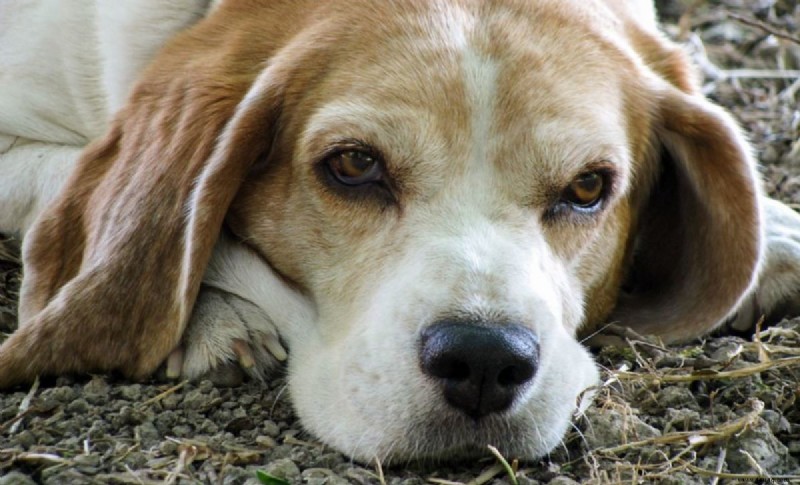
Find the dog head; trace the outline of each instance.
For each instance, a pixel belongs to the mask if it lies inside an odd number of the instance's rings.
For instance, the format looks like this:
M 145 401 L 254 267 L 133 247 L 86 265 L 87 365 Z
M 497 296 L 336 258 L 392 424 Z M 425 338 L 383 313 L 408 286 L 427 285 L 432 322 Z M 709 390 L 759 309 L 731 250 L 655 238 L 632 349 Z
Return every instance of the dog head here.
M 532 458 L 547 452 L 560 441 L 582 392 L 597 382 L 596 366 L 576 337 L 610 318 L 674 340 L 705 332 L 727 316 L 752 284 L 762 247 L 758 186 L 748 149 L 731 118 L 697 94 L 683 55 L 657 34 L 651 8 L 620 1 L 348 2 L 223 2 L 210 17 L 169 45 L 146 72 L 106 138 L 88 150 L 59 200 L 38 223 L 26 243 L 25 323 L 0 351 L 0 383 L 8 384 L 40 373 L 119 369 L 137 378 L 153 371 L 180 339 L 215 241 L 223 223 L 313 309 L 313 317 L 276 322 L 290 347 L 289 389 L 304 426 L 330 444 L 358 459 L 400 460 L 463 454 L 493 444 L 508 454 Z

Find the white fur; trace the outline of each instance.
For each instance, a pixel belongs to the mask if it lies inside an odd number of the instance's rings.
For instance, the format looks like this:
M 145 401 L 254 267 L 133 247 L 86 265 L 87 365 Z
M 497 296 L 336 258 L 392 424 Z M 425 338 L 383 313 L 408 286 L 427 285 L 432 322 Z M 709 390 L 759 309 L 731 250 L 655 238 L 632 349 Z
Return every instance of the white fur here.
M 134 2 L 95 0 L 4 0 L 0 5 L 0 201 L 4 210 L 0 217 L 0 232 L 24 233 L 47 202 L 53 198 L 65 180 L 83 146 L 104 132 L 113 114 L 124 102 L 137 75 L 167 40 L 205 14 L 209 6 L 208 0 L 141 0 Z
M 0 208 L 0 232 L 22 235 L 30 228 L 35 218 L 48 204 L 56 194 L 67 177 L 83 147 L 30 141 L 22 138 L 0 135 Z

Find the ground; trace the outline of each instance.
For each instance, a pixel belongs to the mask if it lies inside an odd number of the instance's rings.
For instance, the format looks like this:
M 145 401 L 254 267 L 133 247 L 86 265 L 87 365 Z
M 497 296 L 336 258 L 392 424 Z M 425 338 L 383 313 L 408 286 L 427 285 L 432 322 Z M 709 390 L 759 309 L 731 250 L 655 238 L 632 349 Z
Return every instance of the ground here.
M 320 444 L 302 431 L 287 401 L 284 382 L 279 378 L 268 387 L 252 383 L 236 388 L 217 388 L 209 383 L 133 384 L 104 375 L 78 380 L 63 378 L 29 389 L 0 395 L 0 484 L 55 483 L 256 483 L 255 470 L 264 470 L 291 483 L 324 484 L 364 483 L 411 484 L 438 483 L 507 483 L 567 485 L 574 483 L 691 483 L 800 482 L 800 319 L 791 319 L 742 337 L 723 333 L 684 345 L 667 347 L 635 335 L 628 335 L 628 348 L 601 350 L 596 357 L 603 369 L 604 382 L 593 405 L 553 453 L 538 463 L 517 464 L 512 457 L 498 458 L 488 450 L 484 459 L 451 467 L 428 464 L 383 469 L 379 464 L 359 465 Z M 721 1 L 657 0 L 668 33 L 691 48 L 705 75 L 705 93 L 734 112 L 752 138 L 769 194 L 800 208 L 800 75 L 800 7 L 795 0 L 728 0 Z M 15 324 L 15 301 L 20 275 L 13 242 L 0 247 L 0 331 L 9 333 Z

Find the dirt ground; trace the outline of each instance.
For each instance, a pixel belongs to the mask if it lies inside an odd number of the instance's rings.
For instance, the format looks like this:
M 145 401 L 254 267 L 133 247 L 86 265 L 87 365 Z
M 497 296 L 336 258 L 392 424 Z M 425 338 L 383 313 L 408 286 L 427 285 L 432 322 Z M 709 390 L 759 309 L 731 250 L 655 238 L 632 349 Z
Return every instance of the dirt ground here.
M 594 404 L 552 454 L 537 463 L 518 464 L 508 456 L 510 472 L 488 449 L 484 460 L 452 466 L 416 465 L 412 467 L 383 469 L 377 464 L 362 466 L 323 446 L 301 430 L 286 397 L 284 382 L 278 378 L 268 387 L 251 383 L 237 388 L 218 388 L 208 383 L 134 384 L 103 375 L 80 379 L 63 378 L 0 396 L 0 484 L 65 483 L 256 483 L 256 469 L 292 483 L 320 484 L 371 483 L 401 484 L 502 483 L 569 485 L 575 483 L 662 483 L 667 484 L 800 483 L 800 319 L 789 319 L 751 335 L 739 336 L 722 333 L 687 345 L 666 347 L 655 341 L 629 334 L 627 349 L 604 349 L 596 355 L 605 379 Z M 657 2 L 667 31 L 691 49 L 704 72 L 706 94 L 731 110 L 745 127 L 755 145 L 769 193 L 800 209 L 800 32 L 800 7 L 796 0 L 729 0 L 719 1 L 665 0 Z M 15 301 L 20 275 L 13 242 L 0 247 L 0 332 L 9 333 L 15 325 Z

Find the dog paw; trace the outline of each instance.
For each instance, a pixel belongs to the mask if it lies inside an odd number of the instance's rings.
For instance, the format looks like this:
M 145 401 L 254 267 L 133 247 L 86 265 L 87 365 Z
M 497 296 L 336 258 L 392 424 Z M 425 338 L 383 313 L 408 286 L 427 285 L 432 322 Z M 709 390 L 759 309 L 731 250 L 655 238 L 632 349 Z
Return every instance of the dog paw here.
M 172 352 L 166 363 L 167 378 L 208 379 L 219 385 L 233 386 L 241 383 L 246 375 L 263 381 L 288 357 L 272 322 L 262 310 L 250 302 L 235 295 L 207 286 L 203 286 L 184 334 L 181 345 Z
M 766 230 L 766 245 L 764 259 L 756 288 L 743 302 L 730 323 L 731 328 L 741 331 L 751 330 L 762 315 L 771 320 L 800 312 L 800 215 L 781 202 L 764 198 L 764 207 Z

